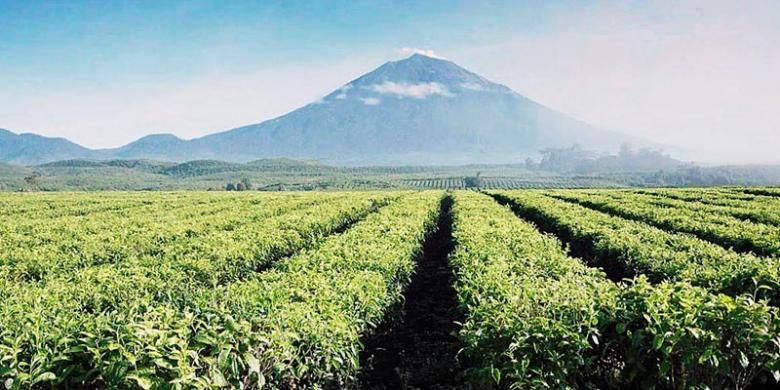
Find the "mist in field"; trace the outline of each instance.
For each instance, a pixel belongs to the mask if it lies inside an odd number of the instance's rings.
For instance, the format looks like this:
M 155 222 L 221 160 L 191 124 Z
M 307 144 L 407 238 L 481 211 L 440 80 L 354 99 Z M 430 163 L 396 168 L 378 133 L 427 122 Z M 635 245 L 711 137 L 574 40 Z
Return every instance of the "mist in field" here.
M 659 1 L 655 2 L 606 2 L 594 7 L 559 8 L 543 32 L 533 34 L 515 34 L 506 42 L 467 49 L 465 64 L 486 76 L 503 81 L 509 86 L 541 102 L 594 125 L 644 137 L 664 145 L 677 156 L 690 159 L 727 163 L 780 162 L 776 147 L 780 142 L 780 73 L 780 3 L 773 1 Z

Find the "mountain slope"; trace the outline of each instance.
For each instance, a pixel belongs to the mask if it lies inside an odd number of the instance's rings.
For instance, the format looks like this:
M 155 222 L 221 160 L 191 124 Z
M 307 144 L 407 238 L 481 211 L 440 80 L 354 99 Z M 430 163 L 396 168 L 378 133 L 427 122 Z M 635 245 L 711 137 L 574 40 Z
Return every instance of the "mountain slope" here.
M 70 150 L 104 158 L 150 159 L 170 161 L 180 161 L 200 159 L 244 162 L 261 158 L 286 157 L 323 160 L 330 163 L 351 165 L 402 164 L 450 164 L 518 162 L 543 148 L 568 146 L 577 143 L 588 149 L 616 150 L 620 143 L 630 140 L 628 136 L 595 128 L 550 109 L 520 95 L 505 86 L 491 82 L 449 61 L 416 54 L 403 60 L 390 62 L 348 83 L 324 98 L 275 119 L 187 141 L 171 135 L 151 135 L 117 149 L 98 151 Z M 37 152 L 22 156 L 24 162 L 42 162 L 65 158 L 86 157 L 70 155 L 56 159 Z
M 131 143 L 116 149 L 106 151 L 112 158 L 131 159 L 157 159 L 162 157 L 163 160 L 180 161 L 184 161 L 190 159 L 188 154 L 189 152 L 188 142 L 171 134 L 153 134 L 141 138 Z
M 78 145 L 63 138 L 53 138 L 32 134 L 16 134 L 4 129 L 0 129 L 0 161 L 26 165 L 52 161 L 79 158 L 87 158 L 92 157 L 95 153 L 88 149 Z
M 213 156 L 230 154 L 241 160 L 257 157 L 302 157 L 349 164 L 453 164 L 483 162 L 512 162 L 532 154 L 542 147 L 563 146 L 579 143 L 589 148 L 613 150 L 628 137 L 616 133 L 600 130 L 551 110 L 528 99 L 501 85 L 493 83 L 450 62 L 421 55 L 415 55 L 407 59 L 388 63 L 342 87 L 319 101 L 272 120 L 191 141 L 201 150 L 210 149 Z

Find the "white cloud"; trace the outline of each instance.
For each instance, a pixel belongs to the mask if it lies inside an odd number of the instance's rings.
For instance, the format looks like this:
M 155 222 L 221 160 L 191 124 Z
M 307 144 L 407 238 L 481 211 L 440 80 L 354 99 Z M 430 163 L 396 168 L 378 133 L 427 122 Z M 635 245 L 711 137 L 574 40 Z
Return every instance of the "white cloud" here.
M 339 89 L 340 93 L 334 97 L 337 99 L 341 99 L 342 100 L 347 98 L 347 92 L 354 87 L 350 84 L 346 84 Z
M 437 82 L 433 82 L 414 84 L 404 83 L 406 82 L 397 83 L 389 81 L 386 81 L 381 84 L 376 84 L 366 87 L 380 94 L 385 94 L 394 95 L 398 97 L 410 97 L 418 99 L 423 99 L 432 95 L 439 95 L 449 97 L 455 96 L 445 86 Z
M 377 105 L 381 103 L 381 100 L 377 98 L 371 97 L 367 97 L 369 98 L 360 98 L 360 99 L 365 105 L 374 106 L 372 105 Z
M 467 83 L 462 83 L 460 86 L 465 89 L 473 90 L 478 91 L 483 91 L 485 90 L 484 86 L 481 85 L 477 83 L 469 82 Z
M 414 48 L 406 47 L 398 49 L 399 54 L 406 57 L 415 54 L 419 54 L 427 56 L 433 58 L 442 59 L 446 59 L 443 57 L 438 55 L 431 49 Z

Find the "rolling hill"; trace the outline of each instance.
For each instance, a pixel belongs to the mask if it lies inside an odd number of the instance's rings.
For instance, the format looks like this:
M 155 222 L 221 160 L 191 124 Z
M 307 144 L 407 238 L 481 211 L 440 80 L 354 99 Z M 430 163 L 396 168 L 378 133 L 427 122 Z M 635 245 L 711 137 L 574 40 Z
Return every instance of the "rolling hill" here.
M 63 138 L 56 138 L 46 137 L 34 134 L 17 134 L 5 129 L 0 129 L 0 161 L 23 165 L 28 165 L 60 160 L 97 157 L 98 152 L 85 148 Z

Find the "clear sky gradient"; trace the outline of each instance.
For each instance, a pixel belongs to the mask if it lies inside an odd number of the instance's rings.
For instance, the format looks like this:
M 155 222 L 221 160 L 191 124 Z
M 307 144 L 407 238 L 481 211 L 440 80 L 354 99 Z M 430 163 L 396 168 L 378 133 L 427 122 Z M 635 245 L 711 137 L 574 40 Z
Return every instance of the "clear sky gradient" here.
M 779 1 L 506 1 L 298 1 L 0 1 L 0 128 L 65 137 L 89 147 L 117 147 L 149 133 L 170 132 L 187 139 L 275 117 L 316 99 L 382 63 L 406 55 L 402 48 L 427 48 L 539 102 L 593 124 L 649 138 L 660 143 L 679 146 L 693 159 L 732 162 L 780 162 L 780 17 Z

